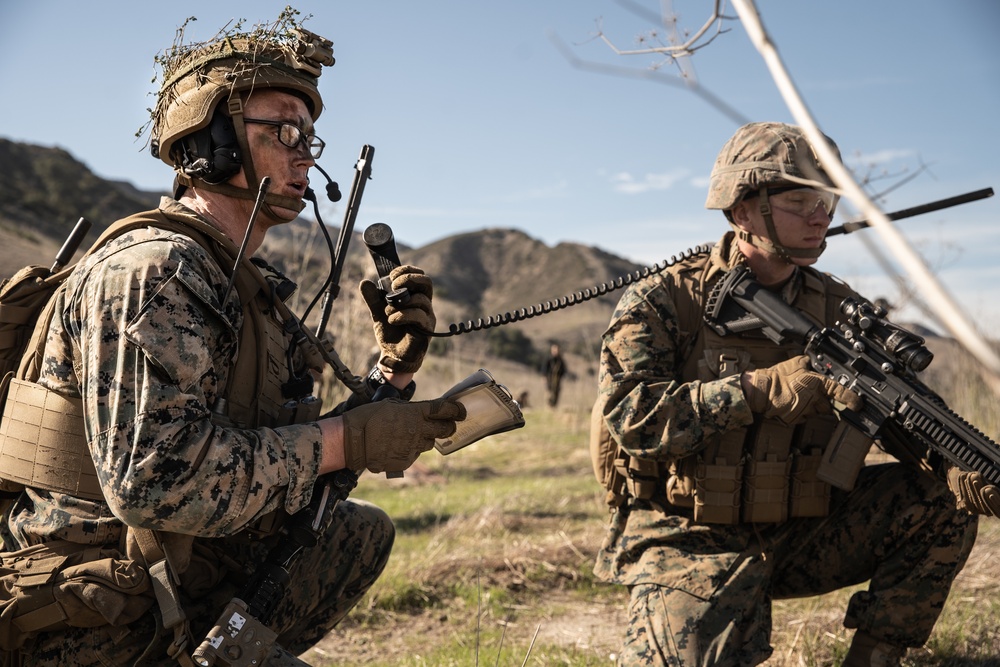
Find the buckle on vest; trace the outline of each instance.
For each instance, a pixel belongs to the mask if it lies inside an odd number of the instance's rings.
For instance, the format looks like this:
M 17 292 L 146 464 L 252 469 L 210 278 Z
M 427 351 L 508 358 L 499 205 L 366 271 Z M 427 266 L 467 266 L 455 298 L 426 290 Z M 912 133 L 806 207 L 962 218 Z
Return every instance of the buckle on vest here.
M 719 378 L 725 378 L 740 373 L 738 355 L 723 353 L 719 357 Z

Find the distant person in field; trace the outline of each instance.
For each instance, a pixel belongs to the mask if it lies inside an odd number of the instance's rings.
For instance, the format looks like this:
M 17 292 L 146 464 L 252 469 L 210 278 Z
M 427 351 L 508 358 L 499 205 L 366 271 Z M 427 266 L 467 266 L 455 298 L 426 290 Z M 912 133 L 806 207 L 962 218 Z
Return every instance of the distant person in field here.
M 558 405 L 562 381 L 567 372 L 567 367 L 558 344 L 552 343 L 550 347 L 550 353 L 548 358 L 544 362 L 542 370 L 546 383 L 548 406 L 555 407 Z
M 730 268 L 746 264 L 760 283 L 820 325 L 833 326 L 843 298 L 858 295 L 840 280 L 811 268 L 823 251 L 838 197 L 801 129 L 781 123 L 752 123 L 740 128 L 721 150 L 711 174 L 706 207 L 722 211 L 731 229 L 710 250 L 689 256 L 666 271 L 631 285 L 618 303 L 602 342 L 598 399 L 594 407 L 591 440 L 595 472 L 607 491 L 613 515 L 594 570 L 601 579 L 629 587 L 631 603 L 618 665 L 725 667 L 758 665 L 771 657 L 771 601 L 812 596 L 869 582 L 849 598 L 843 622 L 854 633 L 844 664 L 848 667 L 898 666 L 909 648 L 922 646 L 931 634 L 953 582 L 975 543 L 979 515 L 1000 512 L 997 489 L 941 463 L 931 475 L 909 463 L 895 462 L 862 467 L 853 488 L 836 488 L 816 477 L 821 457 L 838 424 L 833 407 L 861 408 L 860 396 L 815 371 L 794 342 L 780 346 L 755 332 L 721 337 L 704 323 L 705 299 Z M 859 447 L 859 468 L 870 442 Z

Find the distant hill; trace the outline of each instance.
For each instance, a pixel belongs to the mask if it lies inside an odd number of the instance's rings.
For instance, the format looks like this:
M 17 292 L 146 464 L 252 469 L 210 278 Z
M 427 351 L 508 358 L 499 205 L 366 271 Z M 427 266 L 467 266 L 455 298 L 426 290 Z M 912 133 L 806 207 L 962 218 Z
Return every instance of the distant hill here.
M 29 228 L 43 236 L 62 238 L 81 216 L 89 219 L 97 229 L 102 229 L 117 219 L 136 211 L 155 207 L 162 193 L 144 192 L 125 182 L 105 180 L 95 175 L 82 163 L 62 149 L 43 147 L 0 138 L 0 171 L 4 176 L 0 181 L 0 225 Z
M 493 228 L 454 235 L 415 249 L 399 244 L 401 261 L 419 266 L 434 277 L 438 331 L 446 330 L 449 324 L 513 312 L 581 291 L 635 270 L 637 264 L 596 247 L 564 242 L 552 247 L 514 228 Z M 0 277 L 5 277 L 26 263 L 49 263 L 79 216 L 85 216 L 96 225 L 89 238 L 118 218 L 156 206 L 163 193 L 142 191 L 125 182 L 104 180 L 91 172 L 87 166 L 63 150 L 0 139 L 0 248 Z M 292 305 L 301 313 L 330 271 L 327 245 L 314 222 L 302 217 L 294 223 L 270 231 L 263 252 L 269 261 L 302 285 L 300 301 Z M 574 350 L 594 350 L 621 292 L 614 292 L 548 316 L 528 318 L 516 326 L 540 351 L 551 338 Z M 373 273 L 372 263 L 357 229 L 341 281 L 343 294 L 354 294 L 360 276 Z M 916 323 L 905 323 L 906 328 L 932 339 L 936 333 Z M 335 245 L 339 228 L 329 226 L 330 238 Z
M 49 263 L 65 238 L 80 217 L 86 217 L 94 226 L 91 238 L 117 219 L 137 211 L 155 207 L 161 193 L 143 192 L 127 183 L 102 179 L 64 150 L 16 142 L 0 138 L 0 227 L 0 275 L 7 276 L 25 263 Z
M 636 269 L 634 263 L 597 248 L 574 243 L 561 243 L 553 248 L 517 229 L 488 229 L 448 237 L 414 250 L 402 259 L 422 268 L 435 277 L 435 285 L 441 296 L 454 306 L 459 320 L 464 321 L 494 316 L 540 304 L 589 288 Z M 559 314 L 526 319 L 519 327 L 532 339 L 553 338 L 574 346 L 582 340 L 595 341 L 606 326 L 619 294 L 612 293 L 563 310 Z

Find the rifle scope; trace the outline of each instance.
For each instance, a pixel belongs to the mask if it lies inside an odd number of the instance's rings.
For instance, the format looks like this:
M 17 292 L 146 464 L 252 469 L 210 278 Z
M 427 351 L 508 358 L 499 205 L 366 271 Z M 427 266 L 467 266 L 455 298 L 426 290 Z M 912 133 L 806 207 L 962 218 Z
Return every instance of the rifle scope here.
M 844 333 L 849 337 L 859 334 L 877 343 L 889 354 L 905 366 L 916 372 L 926 369 L 933 359 L 933 354 L 924 344 L 923 338 L 896 325 L 884 318 L 885 311 L 867 302 L 848 297 L 841 304 L 840 309 L 848 318 L 848 322 L 857 327 L 858 331 L 854 331 L 849 327 L 844 326 Z

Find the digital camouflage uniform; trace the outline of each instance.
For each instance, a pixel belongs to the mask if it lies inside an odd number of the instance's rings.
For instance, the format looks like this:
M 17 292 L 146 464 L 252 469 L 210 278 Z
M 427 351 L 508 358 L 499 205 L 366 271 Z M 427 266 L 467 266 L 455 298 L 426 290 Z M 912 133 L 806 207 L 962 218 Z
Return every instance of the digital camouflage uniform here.
M 783 522 L 724 525 L 694 522 L 692 507 L 670 504 L 662 477 L 650 499 L 627 497 L 614 511 L 594 571 L 604 581 L 628 586 L 631 593 L 628 626 L 619 665 L 757 665 L 770 655 L 771 600 L 815 595 L 871 580 L 867 590 L 851 596 L 844 623 L 897 646 L 921 646 L 927 639 L 947 597 L 951 582 L 966 560 L 976 535 L 976 516 L 957 511 L 947 486 L 907 465 L 893 463 L 863 468 L 853 492 L 832 489 L 827 517 L 791 518 Z M 626 454 L 666 466 L 694 460 L 713 436 L 753 425 L 754 419 L 741 390 L 739 375 L 700 381 L 687 354 L 705 327 L 699 308 L 715 279 L 743 259 L 729 232 L 711 252 L 686 259 L 666 272 L 632 285 L 621 298 L 603 339 L 598 404 L 606 428 Z M 781 293 L 786 301 L 799 307 L 806 283 L 817 284 L 819 272 L 799 267 Z M 684 282 L 678 276 L 696 271 L 709 278 Z
M 126 523 L 159 531 L 196 536 L 191 564 L 182 574 L 184 607 L 196 638 L 203 638 L 224 607 L 265 557 L 273 539 L 254 540 L 251 526 L 276 509 L 293 514 L 308 504 L 317 478 L 321 454 L 321 433 L 317 423 L 253 428 L 222 427 L 213 422 L 211 407 L 225 394 L 244 316 L 236 290 L 220 304 L 229 276 L 201 245 L 184 235 L 148 227 L 116 238 L 87 258 L 59 292 L 38 383 L 60 394 L 83 398 L 86 434 L 106 503 L 29 488 L 18 499 L 9 516 L 6 552 L 51 541 L 119 547 Z M 351 608 L 384 568 L 395 535 L 391 521 L 381 510 L 364 502 L 347 500 L 339 504 L 331 528 L 317 547 L 305 550 L 291 572 L 293 583 L 272 620 L 280 644 L 298 654 L 323 637 Z M 7 656 L 8 664 L 67 666 L 130 664 L 148 648 L 149 664 L 171 665 L 164 648 L 170 637 L 155 642 L 157 608 L 153 604 L 145 617 L 126 627 L 103 627 L 42 634 L 17 657 Z M 161 212 L 180 220 L 195 214 L 174 200 L 163 198 Z M 268 373 L 283 373 L 283 364 L 271 359 Z

